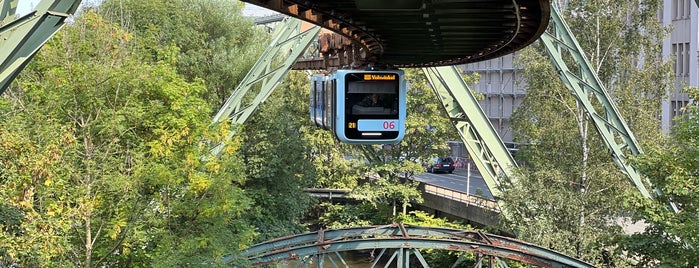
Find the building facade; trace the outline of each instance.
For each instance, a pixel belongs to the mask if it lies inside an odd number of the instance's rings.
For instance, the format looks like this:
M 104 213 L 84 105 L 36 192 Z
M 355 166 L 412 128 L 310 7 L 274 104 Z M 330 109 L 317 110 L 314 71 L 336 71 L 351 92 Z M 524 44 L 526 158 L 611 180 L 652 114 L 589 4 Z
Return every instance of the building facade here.
M 674 70 L 674 90 L 671 91 L 667 100 L 663 102 L 662 113 L 662 122 L 663 130 L 668 133 L 673 123 L 672 119 L 676 116 L 681 115 L 681 109 L 689 103 L 689 98 L 686 92 L 682 92 L 682 88 L 690 86 L 695 87 L 699 86 L 699 57 L 698 53 L 699 35 L 699 8 L 697 8 L 695 0 L 664 0 L 663 10 L 659 16 L 664 25 L 671 25 L 672 27 L 670 38 L 666 39 L 663 44 L 663 55 L 674 58 L 675 59 Z

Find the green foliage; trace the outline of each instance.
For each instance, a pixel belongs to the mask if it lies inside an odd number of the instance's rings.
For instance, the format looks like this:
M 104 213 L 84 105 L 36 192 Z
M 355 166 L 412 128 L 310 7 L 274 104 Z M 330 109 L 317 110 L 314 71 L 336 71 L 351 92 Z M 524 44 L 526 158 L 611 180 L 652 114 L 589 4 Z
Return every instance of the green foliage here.
M 67 239 L 67 234 L 71 228 L 71 220 L 65 216 L 74 214 L 75 209 L 65 206 L 65 201 L 70 195 L 70 191 L 64 187 L 66 181 L 65 157 L 61 149 L 75 146 L 74 140 L 68 135 L 66 130 L 49 121 L 28 128 L 23 125 L 29 114 L 16 112 L 16 105 L 20 103 L 12 99 L 12 104 L 0 114 L 0 154 L 0 207 L 0 266 L 9 267 L 16 265 L 31 267 L 72 266 L 68 256 L 71 246 Z M 45 198 L 53 196 L 57 198 Z
M 624 237 L 622 241 L 623 248 L 642 263 L 651 264 L 657 264 L 663 267 L 691 267 L 699 262 L 699 254 L 696 249 L 699 244 L 699 185 L 699 144 L 697 140 L 699 136 L 699 125 L 697 121 L 699 114 L 699 108 L 696 104 L 699 99 L 699 90 L 695 88 L 686 89 L 695 102 L 685 107 L 685 115 L 678 119 L 674 128 L 673 143 L 668 145 L 651 147 L 637 162 L 640 171 L 649 178 L 654 185 L 664 194 L 651 200 L 636 195 L 630 207 L 635 211 L 634 220 L 643 220 L 647 225 L 643 232 Z M 671 201 L 681 210 L 677 214 L 668 208 Z
M 328 229 L 336 229 L 360 226 L 366 226 L 386 223 L 386 217 L 381 217 L 382 213 L 378 213 L 377 208 L 368 203 L 363 203 L 355 205 L 351 204 L 343 204 L 345 205 L 323 202 L 316 207 L 316 213 L 317 223 L 320 227 Z
M 395 178 L 390 178 L 382 177 L 361 185 L 352 192 L 352 196 L 358 199 L 366 201 L 376 207 L 385 206 L 392 207 L 392 215 L 386 215 L 386 218 L 391 218 L 397 215 L 396 207 L 400 205 L 404 213 L 405 213 L 411 202 L 422 202 L 422 195 L 418 188 L 418 183 L 414 181 L 404 180 L 399 180 Z
M 171 62 L 144 63 L 134 52 L 139 50 L 130 33 L 87 9 L 75 22 L 49 42 L 20 78 L 20 86 L 9 90 L 9 99 L 3 107 L 1 143 L 11 154 L 3 154 L 1 160 L 3 207 L 12 208 L 27 220 L 2 232 L 1 248 L 13 249 L 2 254 L 15 262 L 29 266 L 127 266 L 131 267 L 182 266 L 214 260 L 249 243 L 252 238 L 251 227 L 236 223 L 251 204 L 240 187 L 244 182 L 240 160 L 230 155 L 240 147 L 240 141 L 233 141 L 223 158 L 205 161 L 209 149 L 201 138 L 216 142 L 225 136 L 227 125 L 209 127 L 209 106 L 203 96 L 206 90 L 201 80 L 190 83 L 180 77 Z M 5 235 L 18 228 L 26 231 L 21 235 Z M 18 216 L 10 213 L 4 219 L 11 221 Z M 165 48 L 173 53 L 176 59 L 177 48 Z
M 401 214 L 396 218 L 396 222 L 398 222 L 409 225 L 422 226 L 427 226 L 451 228 L 458 229 L 469 230 L 473 230 L 472 226 L 462 224 L 462 223 L 450 221 L 444 218 L 434 218 L 434 216 L 427 213 L 423 211 L 411 211 L 407 214 Z
M 527 48 L 521 53 L 519 63 L 523 68 L 523 76 L 528 84 L 527 95 L 512 117 L 517 141 L 533 145 L 520 148 L 517 156 L 525 165 L 519 172 L 514 184 L 509 186 L 502 197 L 510 222 L 508 226 L 522 239 L 551 248 L 600 266 L 625 266 L 627 261 L 613 254 L 616 249 L 613 238 L 622 232 L 616 224 L 618 217 L 626 212 L 623 207 L 625 193 L 632 190 L 627 180 L 610 160 L 608 151 L 603 145 L 589 117 L 565 86 L 540 47 Z M 566 19 L 598 74 L 638 139 L 653 142 L 660 141 L 659 104 L 669 85 L 669 63 L 660 58 L 657 45 L 666 33 L 655 17 L 661 2 L 653 0 L 641 2 L 624 1 L 611 5 L 603 1 L 570 2 L 565 13 Z M 577 63 L 567 62 L 577 72 Z
M 434 157 L 445 155 L 449 149 L 446 142 L 450 140 L 457 140 L 456 132 L 450 121 L 447 117 L 433 90 L 428 84 L 427 79 L 421 69 L 417 69 L 406 69 L 406 79 L 409 81 L 406 126 L 406 135 L 397 148 L 386 152 L 391 159 L 404 159 L 405 161 L 420 162 L 426 161 Z
M 161 1 L 109 0 L 103 2 L 99 9 L 101 14 L 133 32 L 144 51 L 143 56 L 155 61 L 172 60 L 171 51 L 162 48 L 175 45 L 179 50 L 176 61 L 177 71 L 190 82 L 200 79 L 206 81 L 207 90 L 204 96 L 215 110 L 221 107 L 232 90 L 243 78 L 258 58 L 267 43 L 268 34 L 261 28 L 255 27 L 251 19 L 243 17 L 241 11 L 243 6 L 241 2 L 218 0 L 195 1 L 191 0 Z
M 302 139 L 299 129 L 308 122 L 307 98 L 303 97 L 303 92 L 307 91 L 308 80 L 302 72 L 292 72 L 285 81 L 258 110 L 256 116 L 247 121 L 245 129 L 241 133 L 243 144 L 241 152 L 244 158 L 248 180 L 245 184 L 246 191 L 255 200 L 255 210 L 248 215 L 260 234 L 260 239 L 264 240 L 299 232 L 304 231 L 301 221 L 306 209 L 310 207 L 311 199 L 302 189 L 312 187 L 313 169 L 309 158 L 310 146 Z
M 673 61 L 662 58 L 659 44 L 670 33 L 671 29 L 660 24 L 657 15 L 662 9 L 663 1 L 655 0 L 631 1 L 616 1 L 613 6 L 603 0 L 592 1 L 570 1 L 566 14 L 570 14 L 566 19 L 579 41 L 589 60 L 616 103 L 619 110 L 640 142 L 650 144 L 657 142 L 662 137 L 658 120 L 661 101 L 674 87 L 674 80 L 672 76 L 672 67 Z

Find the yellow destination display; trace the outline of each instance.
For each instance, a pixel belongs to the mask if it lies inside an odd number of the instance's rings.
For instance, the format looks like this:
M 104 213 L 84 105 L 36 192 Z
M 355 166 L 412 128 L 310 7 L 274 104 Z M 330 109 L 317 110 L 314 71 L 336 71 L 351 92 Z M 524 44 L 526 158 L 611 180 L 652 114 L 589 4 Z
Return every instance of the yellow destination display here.
M 370 80 L 379 81 L 392 81 L 397 79 L 397 75 L 393 74 L 364 74 L 364 80 L 366 81 Z

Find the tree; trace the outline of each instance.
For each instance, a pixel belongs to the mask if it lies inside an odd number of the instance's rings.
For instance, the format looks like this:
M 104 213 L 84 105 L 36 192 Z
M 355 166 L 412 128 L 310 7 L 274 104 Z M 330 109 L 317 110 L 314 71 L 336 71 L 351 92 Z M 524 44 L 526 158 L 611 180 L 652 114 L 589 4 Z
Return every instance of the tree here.
M 245 163 L 248 180 L 245 185 L 246 190 L 255 202 L 255 210 L 249 215 L 260 233 L 260 239 L 264 240 L 300 232 L 305 230 L 300 221 L 311 204 L 310 196 L 302 191 L 313 185 L 313 169 L 309 158 L 310 146 L 302 137 L 300 131 L 302 127 L 309 124 L 308 115 L 308 98 L 303 95 L 307 90 L 308 80 L 305 73 L 294 71 L 289 73 L 285 81 L 258 109 L 254 117 L 249 119 L 240 135 L 243 143 L 241 150 Z
M 178 73 L 182 75 L 190 82 L 200 79 L 204 80 L 208 89 L 205 96 L 215 113 L 222 105 L 235 87 L 244 77 L 258 58 L 267 43 L 268 34 L 261 28 L 255 27 L 251 19 L 242 16 L 243 3 L 235 1 L 215 0 L 198 1 L 188 0 L 163 1 L 113 0 L 107 0 L 99 8 L 101 13 L 111 21 L 119 24 L 133 33 L 146 50 L 144 56 L 156 61 L 168 58 L 167 52 L 161 49 L 173 45 L 178 47 L 180 51 L 175 62 Z
M 539 47 L 525 50 L 521 55 L 520 62 L 525 70 L 523 76 L 528 85 L 527 94 L 522 105 L 512 116 L 517 140 L 532 145 L 521 148 L 517 155 L 527 166 L 519 171 L 518 182 L 505 191 L 503 198 L 512 221 L 510 226 L 522 239 L 544 245 L 601 266 L 622 265 L 624 261 L 609 255 L 614 246 L 609 237 L 622 231 L 614 223 L 622 211 L 623 193 L 630 190 L 627 180 L 611 162 L 607 151 L 591 127 L 589 117 L 564 86 Z M 565 12 L 567 20 L 596 71 L 616 102 L 622 115 L 640 140 L 650 142 L 660 140 L 660 125 L 655 115 L 659 112 L 660 102 L 668 85 L 669 65 L 660 58 L 657 45 L 666 32 L 657 22 L 656 15 L 661 2 L 654 1 L 633 1 L 616 2 L 612 5 L 604 1 L 571 2 Z
M 688 91 L 694 102 L 684 108 L 684 114 L 675 121 L 672 143 L 650 147 L 643 156 L 636 161 L 640 171 L 650 179 L 654 186 L 660 189 L 663 195 L 651 200 L 636 196 L 631 205 L 635 213 L 634 220 L 644 220 L 646 227 L 644 231 L 624 237 L 621 241 L 623 249 L 627 250 L 632 257 L 638 259 L 640 263 L 665 267 L 691 267 L 699 262 L 699 254 L 695 248 L 699 243 L 699 192 L 699 164 L 696 160 L 699 156 L 699 125 L 697 119 L 699 115 L 699 88 L 688 88 L 684 91 Z M 680 210 L 677 214 L 669 208 L 670 201 L 674 203 Z
M 107 21 L 91 10 L 86 10 L 72 24 L 50 41 L 18 80 L 23 82 L 9 90 L 11 98 L 5 114 L 8 123 L 3 139 L 7 138 L 9 149 L 17 148 L 15 144 L 27 144 L 29 149 L 45 152 L 31 158 L 31 162 L 42 161 L 40 166 L 15 161 L 4 157 L 1 173 L 7 180 L 8 203 L 2 205 L 14 227 L 10 230 L 34 229 L 43 233 L 26 233 L 41 237 L 45 233 L 52 241 L 35 251 L 37 243 L 29 241 L 22 252 L 7 252 L 11 263 L 38 264 L 42 266 L 179 266 L 216 261 L 225 253 L 234 253 L 252 239 L 252 231 L 248 225 L 235 223 L 249 207 L 249 201 L 240 187 L 245 179 L 239 162 L 232 154 L 239 148 L 234 140 L 223 158 L 204 160 L 208 153 L 204 140 L 220 140 L 226 131 L 226 125 L 209 127 L 209 107 L 203 96 L 206 90 L 201 80 L 190 83 L 181 78 L 170 63 L 176 62 L 178 48 L 170 46 L 161 49 L 173 57 L 156 63 L 144 62 L 139 57 L 142 48 L 135 43 L 132 34 Z M 15 234 L 5 242 L 12 243 L 35 238 Z M 17 224 L 22 219 L 44 219 L 35 223 L 30 221 Z M 21 134 L 27 134 L 24 139 L 16 139 Z

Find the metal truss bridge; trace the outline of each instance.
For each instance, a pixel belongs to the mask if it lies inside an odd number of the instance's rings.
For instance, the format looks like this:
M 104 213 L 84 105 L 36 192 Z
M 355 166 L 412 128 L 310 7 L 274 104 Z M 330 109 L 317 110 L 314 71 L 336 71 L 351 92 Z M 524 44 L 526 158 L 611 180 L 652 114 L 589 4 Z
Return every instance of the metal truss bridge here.
M 390 265 L 397 267 L 430 267 L 418 249 L 429 249 L 459 252 L 469 252 L 475 254 L 477 267 L 487 266 L 492 268 L 497 263 L 498 267 L 507 267 L 505 259 L 542 267 L 593 267 L 592 265 L 545 248 L 509 238 L 480 232 L 455 229 L 412 226 L 405 226 L 401 224 L 352 228 L 333 230 L 325 230 L 280 238 L 255 245 L 243 252 L 253 267 L 275 264 L 281 261 L 296 261 L 296 267 L 349 267 L 343 258 L 339 253 L 344 251 L 380 249 L 373 256 L 370 267 L 375 267 L 381 262 L 386 268 Z M 454 267 L 465 260 L 462 254 L 451 267 Z M 224 260 L 227 264 L 233 260 L 229 258 Z

